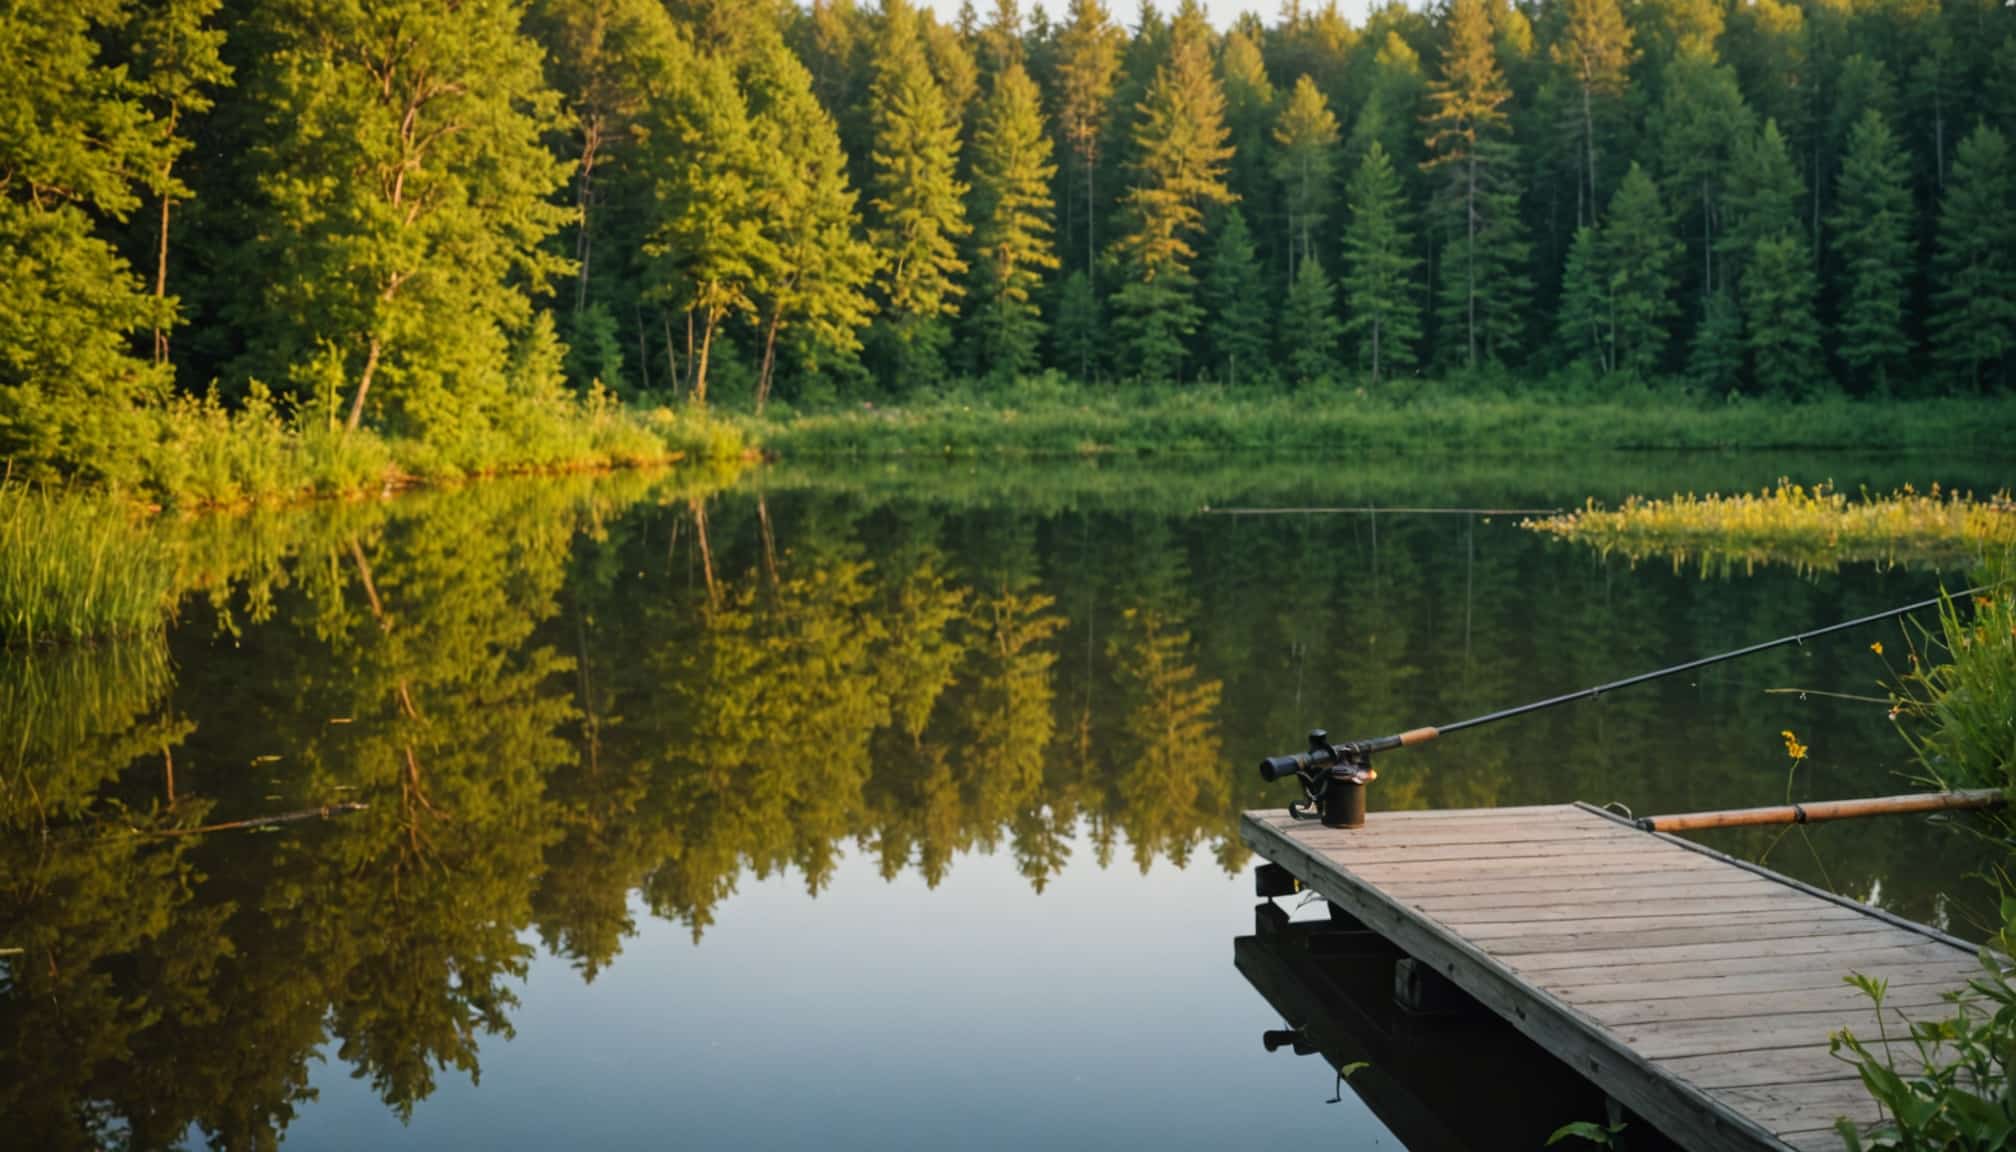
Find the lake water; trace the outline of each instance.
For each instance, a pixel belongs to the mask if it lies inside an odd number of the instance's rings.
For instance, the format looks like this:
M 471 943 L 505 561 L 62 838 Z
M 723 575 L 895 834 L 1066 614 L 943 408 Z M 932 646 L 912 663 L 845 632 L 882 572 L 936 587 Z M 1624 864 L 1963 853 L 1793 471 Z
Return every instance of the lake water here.
M 765 468 L 715 482 L 678 475 L 497 482 L 451 492 L 163 524 L 188 591 L 165 639 L 88 652 L 0 656 L 0 950 L 0 1140 L 5 1147 L 436 1148 L 1221 1147 L 1258 1138 L 1397 1149 L 1400 1140 L 1319 1061 L 1263 1051 L 1259 1035 L 1282 1021 L 1233 965 L 1233 938 L 1253 931 L 1252 860 L 1235 837 L 1238 812 L 1292 799 L 1251 767 L 1320 724 L 1342 739 L 1437 723 L 1892 606 L 1966 579 L 1906 562 L 1838 568 L 1605 556 L 1523 531 L 1513 510 L 1829 477 L 1843 487 L 2003 482 L 1994 461 L 1623 455 L 1572 460 L 833 465 Z M 1650 813 L 1907 791 L 1905 747 L 1877 698 L 1904 637 L 1885 624 L 1388 755 L 1370 797 L 1373 809 L 1589 801 Z M 1965 935 L 1978 934 L 1985 848 L 1952 825 L 1904 819 L 1714 836 L 1714 846 Z M 187 830 L 336 803 L 367 808 L 261 830 Z M 1782 730 L 1812 749 L 1789 781 Z

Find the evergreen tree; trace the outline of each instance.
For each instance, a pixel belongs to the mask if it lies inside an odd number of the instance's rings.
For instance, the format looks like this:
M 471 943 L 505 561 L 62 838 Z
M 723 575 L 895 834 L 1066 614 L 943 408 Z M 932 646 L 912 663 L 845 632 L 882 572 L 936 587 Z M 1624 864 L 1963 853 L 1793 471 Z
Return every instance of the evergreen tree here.
M 1531 282 L 1523 271 L 1528 249 L 1519 215 L 1514 156 L 1505 107 L 1512 95 L 1496 63 L 1492 24 L 1483 0 L 1454 0 L 1450 8 L 1441 77 L 1430 86 L 1431 106 L 1428 168 L 1443 172 L 1446 180 L 1440 198 L 1446 242 L 1440 266 L 1444 350 L 1460 349 L 1459 361 L 1469 367 L 1516 350 Z
M 74 467 L 94 476 L 125 480 L 148 428 L 141 412 L 165 381 L 165 374 L 129 352 L 129 336 L 165 324 L 164 305 L 146 292 L 130 265 L 95 229 L 100 220 L 123 220 L 139 205 L 140 180 L 164 168 L 162 129 L 147 113 L 128 73 L 99 59 L 101 42 L 130 16 L 128 6 L 113 0 L 82 0 L 76 3 L 15 5 L 0 15 L 0 43 L 8 44 L 8 76 L 0 106 L 0 266 L 11 270 L 10 290 L 0 293 L 0 456 L 15 458 L 36 474 Z
M 1223 97 L 1212 71 L 1207 45 L 1200 35 L 1173 36 L 1170 60 L 1158 68 L 1139 107 L 1133 133 L 1135 182 L 1123 198 L 1128 231 L 1113 248 L 1126 280 L 1112 299 L 1116 322 L 1140 377 L 1154 382 L 1171 378 L 1182 364 L 1185 340 L 1195 331 L 1201 312 L 1194 298 L 1192 239 L 1200 229 L 1204 208 L 1231 202 L 1233 196 L 1223 180 L 1230 153 L 1223 118 Z
M 955 244 L 970 231 L 962 203 L 968 189 L 956 176 L 959 157 L 958 117 L 931 71 L 919 29 L 920 18 L 905 0 L 888 0 L 871 93 L 875 173 L 873 207 L 876 217 L 873 241 L 884 261 L 877 279 L 888 368 L 899 385 L 907 387 L 935 377 L 942 369 L 942 354 L 949 337 L 946 318 L 957 314 L 958 277 L 968 269 Z
M 760 267 L 752 290 L 763 330 L 754 406 L 760 415 L 773 386 L 780 336 L 786 336 L 807 362 L 817 364 L 822 358 L 847 360 L 860 350 L 858 335 L 874 309 L 866 291 L 878 264 L 877 253 L 861 234 L 857 202 L 835 123 L 815 99 L 810 74 L 765 27 L 751 56 L 751 85 L 758 98 L 768 159 L 762 170 L 768 192 L 763 226 L 768 238 L 767 260 Z
M 1081 381 L 1090 382 L 1098 363 L 1101 322 L 1098 299 L 1088 274 L 1081 269 L 1067 274 L 1058 284 L 1052 314 L 1053 363 L 1066 371 L 1076 371 Z
M 1688 243 L 1698 248 L 1701 276 L 1697 284 L 1704 315 L 1718 291 L 1729 286 L 1727 276 L 1716 279 L 1717 222 L 1735 143 L 1752 135 L 1754 119 L 1743 98 L 1732 70 L 1715 63 L 1712 56 L 1689 52 L 1664 71 L 1665 82 L 1653 135 L 1660 141 L 1661 169 L 1673 204 L 1686 207 Z
M 1714 291 L 1705 302 L 1703 317 L 1694 334 L 1688 365 L 1689 375 L 1699 387 L 1717 394 L 1732 392 L 1740 385 L 1743 363 L 1743 342 L 1742 319 L 1731 291 L 1725 288 Z
M 1671 324 L 1678 311 L 1674 298 L 1673 267 L 1684 249 L 1674 236 L 1656 184 L 1639 165 L 1632 164 L 1610 202 L 1602 231 L 1602 254 L 1610 299 L 1612 367 L 1644 379 L 1658 372 L 1666 347 Z
M 1557 337 L 1565 354 L 1572 359 L 1589 364 L 1604 374 L 1612 369 L 1613 322 L 1610 291 L 1597 230 L 1591 226 L 1577 228 L 1566 259 L 1557 314 Z
M 1339 127 L 1324 95 L 1306 73 L 1298 77 L 1272 135 L 1275 145 L 1274 176 L 1281 183 L 1288 224 L 1290 270 L 1315 254 L 1315 241 L 1332 204 Z
M 1282 313 L 1280 340 L 1283 357 L 1296 377 L 1305 382 L 1330 378 L 1335 372 L 1342 327 L 1336 313 L 1334 288 L 1319 259 L 1313 255 L 1301 261 Z
M 1866 109 L 1849 136 L 1848 149 L 1838 181 L 1836 215 L 1830 220 L 1846 281 L 1841 303 L 1838 333 L 1841 357 L 1856 378 L 1880 390 L 1887 390 L 1890 369 L 1899 366 L 1910 349 L 1904 326 L 1908 280 L 1913 262 L 1910 241 L 1911 208 L 1907 157 L 1880 110 Z
M 1244 210 L 1266 235 L 1271 221 L 1272 175 L 1268 167 L 1271 126 L 1275 118 L 1276 92 L 1268 76 L 1258 41 L 1237 28 L 1226 36 L 1221 52 L 1220 66 L 1226 103 L 1225 118 L 1233 151 L 1227 181 Z
M 1076 181 L 1083 189 L 1084 268 L 1089 281 L 1096 271 L 1096 221 L 1101 214 L 1096 189 L 1099 163 L 1103 155 L 1112 99 L 1125 36 L 1113 23 L 1100 0 L 1072 0 L 1070 17 L 1058 37 L 1058 125 L 1075 162 Z
M 1566 73 L 1578 99 L 1579 176 L 1576 198 L 1578 206 L 1586 203 L 1589 222 L 1593 222 L 1599 195 L 1598 118 L 1610 119 L 1625 93 L 1629 68 L 1635 56 L 1631 31 L 1617 0 L 1564 0 L 1561 10 L 1564 28 L 1550 50 L 1550 60 Z
M 1344 238 L 1346 314 L 1345 331 L 1357 339 L 1360 363 L 1368 368 L 1375 387 L 1384 375 L 1406 370 L 1415 364 L 1415 346 L 1420 338 L 1419 308 L 1412 276 L 1420 261 L 1413 253 L 1414 241 L 1408 230 L 1405 199 L 1401 182 L 1381 143 L 1372 140 L 1346 191 L 1350 218 Z
M 976 130 L 973 149 L 974 235 L 976 250 L 973 321 L 983 371 L 1009 377 L 1035 368 L 1042 324 L 1035 296 L 1045 272 L 1060 266 L 1052 248 L 1049 185 L 1056 171 L 1042 118 L 1036 87 L 1020 64 L 1012 64 L 997 76 Z
M 1999 373 L 2005 381 L 2012 350 L 2016 350 L 2016 167 L 2012 167 L 2009 142 L 2000 132 L 1982 122 L 1959 144 L 1942 199 L 1934 271 L 1936 309 L 1932 321 L 1933 351 L 1958 384 L 1977 391 Z
M 1236 385 L 1240 379 L 1256 379 L 1266 374 L 1269 361 L 1268 333 L 1271 328 L 1267 294 L 1252 235 L 1238 206 L 1224 208 L 1216 231 L 1205 288 L 1207 305 L 1211 319 L 1208 332 L 1215 365 L 1224 371 L 1227 382 Z
M 1719 249 L 1731 262 L 1733 270 L 1740 280 L 1745 260 L 1758 244 L 1773 237 L 1803 231 L 1798 214 L 1806 191 L 1775 121 L 1766 119 L 1760 131 L 1738 140 L 1730 172 L 1724 210 L 1725 226 Z
M 244 76 L 263 132 L 251 151 L 257 200 L 254 258 L 266 272 L 249 331 L 258 342 L 251 367 L 289 382 L 308 406 L 330 416 L 347 406 L 346 427 L 357 428 L 373 400 L 404 430 L 443 440 L 468 436 L 501 413 L 509 394 L 532 383 L 511 378 L 512 344 L 533 333 L 531 296 L 566 265 L 543 245 L 568 217 L 551 199 L 568 175 L 540 138 L 558 125 L 558 95 L 544 85 L 539 48 L 521 33 L 518 9 L 501 3 L 445 6 L 423 0 L 390 0 L 363 6 L 328 0 L 256 7 L 254 37 L 272 48 L 258 59 L 256 75 Z M 382 400 L 372 394 L 382 374 L 386 387 Z
M 1756 243 L 1741 278 L 1742 302 L 1747 347 L 1752 359 L 1755 382 L 1761 391 L 1797 397 L 1806 394 L 1816 383 L 1823 365 L 1818 322 L 1815 313 L 1816 286 L 1809 252 L 1799 233 L 1786 232 Z

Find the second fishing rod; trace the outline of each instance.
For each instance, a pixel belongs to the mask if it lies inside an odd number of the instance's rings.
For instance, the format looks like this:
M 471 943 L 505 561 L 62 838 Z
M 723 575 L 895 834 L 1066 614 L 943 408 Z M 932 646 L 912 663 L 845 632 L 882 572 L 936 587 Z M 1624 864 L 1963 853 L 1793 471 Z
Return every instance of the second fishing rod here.
M 1319 819 L 1329 827 L 1358 827 L 1365 819 L 1365 787 L 1375 776 L 1370 760 L 1373 754 L 1426 743 L 1442 736 L 1587 699 L 1629 687 L 1938 606 L 1949 598 L 1940 596 L 1620 679 L 1610 682 L 1449 723 L 1415 728 L 1375 738 L 1332 743 L 1324 729 L 1310 732 L 1307 751 L 1269 757 L 1259 763 L 1261 778 L 1270 782 L 1292 775 L 1302 783 L 1304 799 L 1287 805 L 1290 814 L 1299 819 Z M 1986 592 L 1999 585 L 1972 587 L 1950 598 L 1958 600 Z

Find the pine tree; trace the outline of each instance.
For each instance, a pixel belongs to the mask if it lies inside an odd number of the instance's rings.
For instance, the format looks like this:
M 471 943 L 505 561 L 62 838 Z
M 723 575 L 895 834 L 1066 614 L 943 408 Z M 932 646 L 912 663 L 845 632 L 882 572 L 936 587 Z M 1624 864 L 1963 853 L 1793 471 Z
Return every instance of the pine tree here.
M 1773 237 L 1803 231 L 1798 215 L 1806 190 L 1775 121 L 1766 119 L 1760 131 L 1738 140 L 1730 171 L 1723 215 L 1726 222 L 1718 250 L 1726 256 L 1740 281 L 1745 260 L 1757 245 Z
M 1083 189 L 1082 227 L 1085 231 L 1084 266 L 1089 279 L 1096 272 L 1096 222 L 1101 213 L 1096 191 L 1098 168 L 1102 158 L 1124 38 L 1099 0 L 1072 0 L 1070 17 L 1058 37 L 1058 125 L 1073 158 L 1076 179 Z
M 1982 122 L 1959 144 L 1942 199 L 1934 274 L 1936 308 L 1931 321 L 1934 353 L 1959 385 L 1978 391 L 1999 372 L 2005 380 L 2012 350 L 2016 350 L 2016 167 L 2012 167 L 2009 142 L 2000 132 Z
M 1078 371 L 1080 381 L 1090 382 L 1099 358 L 1101 323 L 1098 299 L 1086 271 L 1076 270 L 1067 275 L 1058 283 L 1052 313 L 1053 364 L 1067 371 Z
M 1809 252 L 1800 233 L 1787 232 L 1755 243 L 1740 281 L 1747 348 L 1752 358 L 1755 382 L 1761 391 L 1796 397 L 1805 394 L 1816 385 L 1823 364 L 1818 323 L 1815 313 L 1816 286 Z
M 760 268 L 752 289 L 763 332 L 754 406 L 760 415 L 773 387 L 780 336 L 786 337 L 810 363 L 823 357 L 847 360 L 860 350 L 859 331 L 867 324 L 873 307 L 866 291 L 878 265 L 878 255 L 861 234 L 856 192 L 851 186 L 837 127 L 813 94 L 811 76 L 773 34 L 760 34 L 747 67 L 760 112 L 769 160 L 762 167 L 768 258 Z
M 1632 164 L 1610 202 L 1602 229 L 1602 259 L 1606 270 L 1611 312 L 1612 368 L 1645 379 L 1657 373 L 1664 356 L 1672 320 L 1676 315 L 1673 268 L 1685 249 L 1674 236 L 1656 184 L 1637 163 Z
M 1128 231 L 1113 248 L 1126 280 L 1113 297 L 1114 318 L 1140 377 L 1154 382 L 1173 377 L 1185 355 L 1184 342 L 1195 330 L 1202 313 L 1194 299 L 1192 238 L 1200 231 L 1204 208 L 1231 202 L 1232 196 L 1223 179 L 1230 154 L 1223 118 L 1223 97 L 1212 71 L 1207 44 L 1200 35 L 1173 36 L 1170 60 L 1158 68 L 1139 107 L 1134 131 L 1134 182 L 1123 199 Z
M 1566 72 L 1579 102 L 1580 176 L 1576 198 L 1578 207 L 1586 203 L 1588 221 L 1593 223 L 1599 195 L 1598 118 L 1613 115 L 1626 90 L 1629 68 L 1636 55 L 1632 42 L 1633 35 L 1616 0 L 1563 0 L 1562 13 L 1564 24 L 1561 36 L 1550 49 L 1550 60 Z
M 1221 52 L 1220 64 L 1226 101 L 1226 122 L 1233 151 L 1227 182 L 1252 220 L 1265 233 L 1271 222 L 1274 197 L 1268 165 L 1270 128 L 1275 118 L 1277 95 L 1268 75 L 1261 48 L 1255 38 L 1235 29 L 1226 36 Z
M 1316 241 L 1333 202 L 1339 125 L 1324 96 L 1306 73 L 1297 78 L 1272 135 L 1277 149 L 1273 162 L 1274 176 L 1280 183 L 1287 216 L 1290 272 L 1299 262 L 1315 255 Z
M 1267 372 L 1271 321 L 1266 290 L 1252 235 L 1238 206 L 1223 209 L 1216 232 L 1205 287 L 1206 301 L 1211 319 L 1208 330 L 1215 366 L 1223 369 L 1228 384 L 1262 377 Z
M 1742 316 L 1729 289 L 1718 289 L 1705 300 L 1703 317 L 1694 334 L 1688 365 L 1689 375 L 1698 386 L 1712 393 L 1723 394 L 1735 391 L 1740 386 L 1743 364 L 1743 343 Z
M 1443 332 L 1461 343 L 1460 362 L 1472 367 L 1516 350 L 1530 284 L 1523 268 L 1528 249 L 1519 215 L 1515 165 L 1505 106 L 1512 96 L 1496 63 L 1492 26 L 1483 0 L 1454 0 L 1448 12 L 1448 38 L 1440 78 L 1430 86 L 1431 106 L 1428 169 L 1443 171 L 1446 181 L 1440 198 L 1447 240 L 1440 266 Z
M 1381 144 L 1374 138 L 1347 189 L 1347 204 L 1350 215 L 1344 238 L 1346 316 L 1345 331 L 1357 339 L 1360 363 L 1368 368 L 1375 387 L 1384 376 L 1413 367 L 1420 326 L 1413 274 L 1420 261 L 1413 253 L 1414 241 L 1408 230 L 1405 199 L 1400 179 Z
M 956 314 L 962 289 L 957 278 L 968 269 L 957 253 L 956 242 L 970 232 L 962 204 L 968 189 L 956 176 L 960 150 L 957 115 L 932 74 L 919 31 L 920 17 L 904 0 L 888 0 L 871 93 L 871 111 L 874 127 L 874 243 L 884 260 L 877 282 L 881 299 L 881 326 L 888 349 L 888 368 L 900 386 L 910 386 L 934 378 L 942 369 L 942 353 L 950 337 L 946 318 Z
M 1836 214 L 1830 222 L 1846 280 L 1838 328 L 1840 355 L 1856 378 L 1879 390 L 1887 390 L 1890 370 L 1900 365 L 1910 349 L 1904 327 L 1908 281 L 1913 261 L 1910 241 L 1911 199 L 1907 156 L 1880 111 L 1870 107 L 1850 132 L 1848 149 L 1838 181 Z
M 1342 327 L 1336 313 L 1334 288 L 1319 259 L 1312 255 L 1301 261 L 1282 313 L 1280 343 L 1283 357 L 1297 378 L 1305 382 L 1327 379 L 1335 373 Z
M 998 75 L 980 118 L 973 143 L 973 189 L 976 250 L 973 321 L 982 369 L 993 374 L 1012 376 L 1035 368 L 1042 328 L 1035 296 L 1045 273 L 1060 266 L 1051 242 L 1049 185 L 1057 170 L 1050 160 L 1052 146 L 1043 123 L 1036 87 L 1020 64 L 1012 64 Z
M 1665 84 L 1652 134 L 1661 143 L 1661 170 L 1673 204 L 1684 207 L 1690 246 L 1698 246 L 1701 275 L 1697 284 L 1703 316 L 1718 292 L 1728 286 L 1728 277 L 1716 278 L 1717 222 L 1736 142 L 1752 136 L 1754 119 L 1738 88 L 1733 71 L 1714 62 L 1712 52 L 1705 55 L 1686 53 L 1665 70 Z
M 13 278 L 0 297 L 0 452 L 39 476 L 74 467 L 93 477 L 127 479 L 120 462 L 134 460 L 148 427 L 140 413 L 165 382 L 164 373 L 129 352 L 129 337 L 165 323 L 164 307 L 146 292 L 130 265 L 96 232 L 99 222 L 124 220 L 139 204 L 140 180 L 162 166 L 160 125 L 147 115 L 128 73 L 99 59 L 100 45 L 131 13 L 115 0 L 17 5 L 0 14 L 0 42 L 9 45 L 0 144 L 0 262 Z
M 354 430 L 373 401 L 402 429 L 427 437 L 458 438 L 494 418 L 513 386 L 511 344 L 531 329 L 533 296 L 566 264 L 544 244 L 569 216 L 551 197 L 564 184 L 568 169 L 545 149 L 541 135 L 559 127 L 558 96 L 543 83 L 540 48 L 522 34 L 516 6 L 400 0 L 358 5 L 333 0 L 255 7 L 253 36 L 271 47 L 242 78 L 263 131 L 251 151 L 258 212 L 253 257 L 266 272 L 252 333 L 258 342 L 249 369 L 290 382 L 305 403 L 334 417 L 340 405 Z
M 1599 372 L 1607 373 L 1612 369 L 1613 329 L 1610 290 L 1597 229 L 1584 225 L 1577 229 L 1570 245 L 1564 269 L 1557 315 L 1557 337 L 1565 354 L 1572 359 L 1591 365 Z

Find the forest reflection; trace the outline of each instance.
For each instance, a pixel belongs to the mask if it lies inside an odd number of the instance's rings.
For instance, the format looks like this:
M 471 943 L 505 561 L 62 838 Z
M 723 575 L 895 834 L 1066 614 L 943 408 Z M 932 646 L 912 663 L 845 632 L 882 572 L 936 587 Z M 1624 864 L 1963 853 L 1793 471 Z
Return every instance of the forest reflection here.
M 1316 721 L 1374 731 L 1436 721 L 1889 604 L 1925 586 L 1925 575 L 1869 570 L 1711 581 L 1608 562 L 1485 516 L 1197 517 L 1197 477 L 1004 499 L 984 483 L 891 485 L 775 473 L 734 486 L 638 475 L 476 486 L 466 492 L 165 523 L 186 595 L 169 635 L 108 649 L 0 654 L 0 1094 L 0 1112 L 26 1148 L 271 1146 L 307 1101 L 317 1053 L 364 1079 L 395 1114 L 410 1115 L 444 1073 L 477 1076 L 481 1043 L 510 1035 L 515 988 L 541 945 L 591 979 L 619 957 L 638 906 L 704 936 L 744 877 L 790 873 L 816 896 L 844 854 L 868 854 L 887 878 L 913 868 L 935 887 L 967 852 L 1007 852 L 1037 892 L 1079 853 L 1103 867 L 1244 869 L 1236 813 L 1282 802 L 1249 769 Z M 1375 808 L 1626 799 L 1641 809 L 1773 801 L 1785 783 L 1772 751 L 1790 708 L 1812 725 L 1830 796 L 1883 787 L 1899 760 L 1881 709 L 1836 709 L 1758 691 L 1758 684 L 1864 685 L 1874 673 L 1855 643 L 1763 661 L 1736 680 L 1676 684 L 1541 718 L 1501 737 L 1427 750 L 1381 775 Z M 1895 823 L 1779 863 L 1913 914 L 1938 919 L 1973 847 Z M 344 801 L 364 811 L 270 833 L 189 833 L 205 824 Z M 1720 843 L 1756 856 L 1767 836 Z

